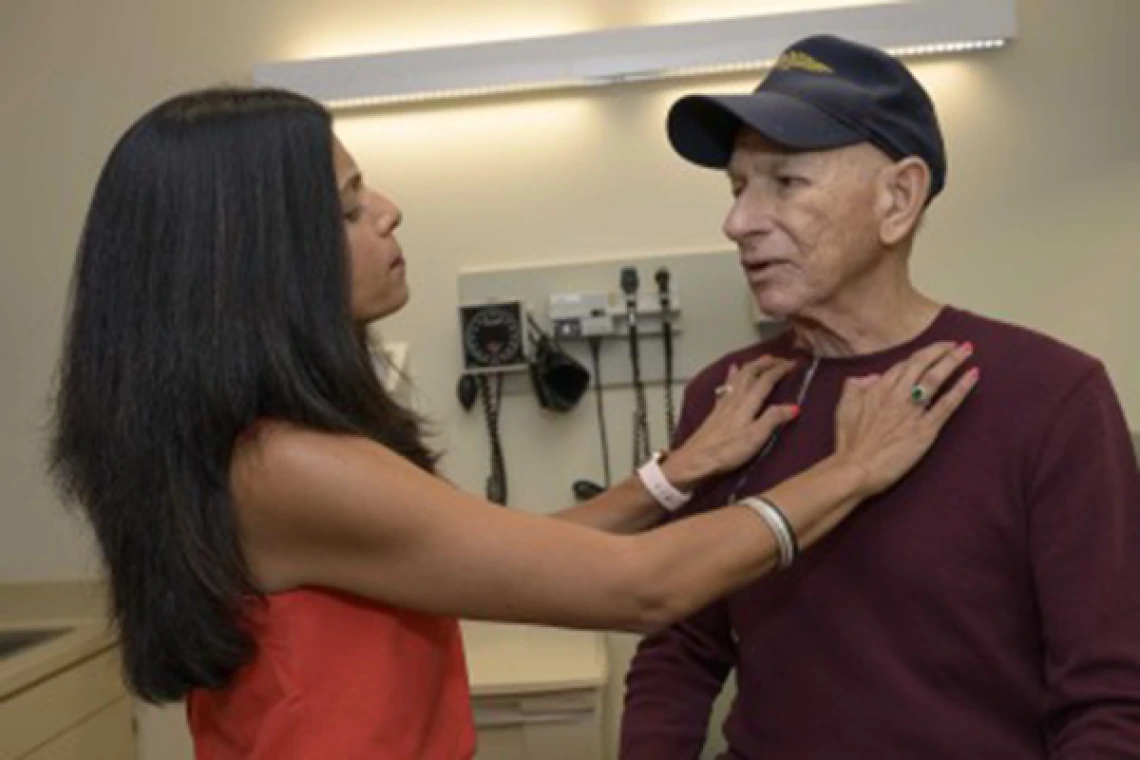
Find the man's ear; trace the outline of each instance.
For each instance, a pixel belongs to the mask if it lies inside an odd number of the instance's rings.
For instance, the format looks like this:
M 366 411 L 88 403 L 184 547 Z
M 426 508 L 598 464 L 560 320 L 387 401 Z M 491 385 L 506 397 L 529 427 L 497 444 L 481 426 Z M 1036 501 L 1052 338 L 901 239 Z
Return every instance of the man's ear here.
M 931 172 L 924 161 L 916 157 L 909 157 L 883 168 L 878 179 L 877 209 L 879 216 L 879 235 L 882 243 L 888 246 L 897 245 L 914 231 L 926 206 L 932 183 Z

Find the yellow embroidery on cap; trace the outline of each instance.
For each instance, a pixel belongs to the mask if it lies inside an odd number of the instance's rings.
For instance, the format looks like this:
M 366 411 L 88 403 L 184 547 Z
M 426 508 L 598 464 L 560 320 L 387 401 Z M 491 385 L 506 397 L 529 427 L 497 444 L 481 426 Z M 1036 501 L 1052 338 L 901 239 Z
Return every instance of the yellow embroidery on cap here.
M 775 68 L 781 70 L 799 69 L 822 74 L 833 74 L 834 70 L 807 53 L 793 50 L 782 54 L 777 60 Z

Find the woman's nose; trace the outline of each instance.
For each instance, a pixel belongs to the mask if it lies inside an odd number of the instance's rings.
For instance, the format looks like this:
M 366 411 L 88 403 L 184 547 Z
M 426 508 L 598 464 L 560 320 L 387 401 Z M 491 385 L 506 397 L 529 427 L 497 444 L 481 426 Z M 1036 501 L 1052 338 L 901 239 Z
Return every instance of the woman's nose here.
M 390 234 L 399 227 L 403 219 L 402 211 L 396 204 L 386 197 L 378 193 L 370 193 L 370 202 L 378 230 L 383 234 Z

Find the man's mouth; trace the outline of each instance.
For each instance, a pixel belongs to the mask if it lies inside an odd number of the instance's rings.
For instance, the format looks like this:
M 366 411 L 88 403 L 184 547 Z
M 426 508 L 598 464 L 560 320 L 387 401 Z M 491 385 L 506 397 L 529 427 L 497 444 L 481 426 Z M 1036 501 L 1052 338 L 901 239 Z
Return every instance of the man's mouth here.
M 786 261 L 778 259 L 763 259 L 765 260 L 743 261 L 742 264 L 744 269 L 749 276 L 761 276 L 768 273 L 772 270 L 787 264 Z

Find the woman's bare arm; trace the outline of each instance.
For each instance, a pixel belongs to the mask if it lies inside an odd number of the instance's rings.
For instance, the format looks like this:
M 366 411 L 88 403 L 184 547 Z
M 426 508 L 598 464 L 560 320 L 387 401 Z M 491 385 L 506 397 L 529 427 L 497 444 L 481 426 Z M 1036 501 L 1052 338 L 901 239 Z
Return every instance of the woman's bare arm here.
M 368 439 L 316 432 L 281 423 L 268 425 L 238 450 L 231 473 L 246 555 L 256 584 L 266 593 L 307 585 L 331 587 L 406 608 L 464 617 L 579 627 L 645 631 L 670 623 L 764 574 L 772 567 L 777 547 L 765 523 L 745 507 L 731 506 L 634 536 L 613 535 L 565 521 L 534 516 L 490 504 L 458 490 Z M 961 360 L 944 349 L 920 352 L 899 371 L 849 388 L 840 407 L 837 454 L 770 490 L 767 495 L 783 508 L 805 546 L 818 539 L 867 496 L 892 484 L 922 457 L 977 378 L 963 375 L 931 410 L 918 409 L 908 401 L 909 387 L 919 378 L 938 389 Z
M 275 425 L 262 430 L 258 447 L 245 453 L 234 475 L 248 558 L 256 580 L 267 593 L 307 585 L 332 587 L 401 607 L 470 618 L 637 631 L 662 626 L 768 571 L 776 554 L 775 542 L 765 524 L 745 507 L 728 508 L 635 536 L 613 535 L 580 525 L 518 512 L 473 497 L 424 472 L 373 441 Z M 789 512 L 804 529 L 837 507 L 849 509 L 858 500 L 860 471 L 834 463 L 820 466 L 780 487 Z

